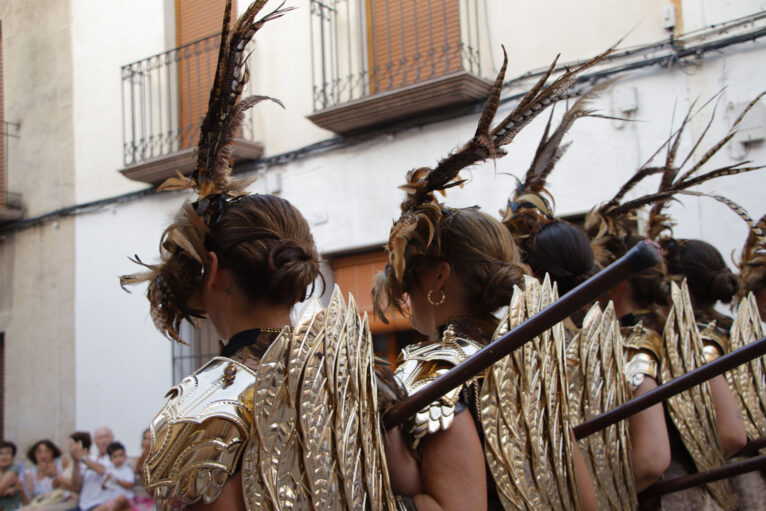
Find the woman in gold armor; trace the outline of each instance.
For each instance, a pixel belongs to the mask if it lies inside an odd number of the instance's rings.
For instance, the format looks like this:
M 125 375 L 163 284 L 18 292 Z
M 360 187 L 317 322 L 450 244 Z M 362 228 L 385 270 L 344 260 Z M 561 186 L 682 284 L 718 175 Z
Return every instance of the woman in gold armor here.
M 307 221 L 287 200 L 271 195 L 246 194 L 247 182 L 231 178 L 231 151 L 246 109 L 268 97 L 238 98 L 249 76 L 245 61 L 247 43 L 263 24 L 284 14 L 283 8 L 256 19 L 266 0 L 257 0 L 231 25 L 231 0 L 227 2 L 221 37 L 221 49 L 208 112 L 202 124 L 195 168 L 190 177 L 170 178 L 159 189 L 193 189 L 199 197 L 183 206 L 161 238 L 159 264 L 143 264 L 145 273 L 122 276 L 122 285 L 146 282 L 154 325 L 169 338 L 181 342 L 180 323 L 207 317 L 222 340 L 221 354 L 168 391 L 168 401 L 150 424 L 151 447 L 144 463 L 146 486 L 161 511 L 183 508 L 192 510 L 359 509 L 366 503 L 378 509 L 393 508 L 378 426 L 371 335 L 350 298 L 348 308 L 337 289 L 325 310 L 312 299 L 291 326 L 291 309 L 309 296 L 319 275 L 318 255 Z
M 411 326 L 431 339 L 405 347 L 398 358 L 395 375 L 409 395 L 490 343 L 498 333 L 500 325 L 513 324 L 494 315 L 500 308 L 509 304 L 534 303 L 541 294 L 555 300 L 548 287 L 542 294 L 526 274 L 511 235 L 499 221 L 473 208 L 458 209 L 445 206 L 437 201 L 434 194 L 462 183 L 457 174 L 466 166 L 504 154 L 502 149 L 532 118 L 565 93 L 575 74 L 599 61 L 600 56 L 544 87 L 552 68 L 510 114 L 494 128 L 490 129 L 499 100 L 505 66 L 500 71 L 474 137 L 462 148 L 440 161 L 435 168 L 421 168 L 408 172 L 401 215 L 392 228 L 387 246 L 388 263 L 376 282 L 375 297 L 379 315 L 390 309 L 409 311 Z M 536 363 L 555 365 L 549 374 L 542 375 L 535 369 L 512 371 L 511 378 L 488 384 L 486 378 L 474 379 L 448 393 L 387 434 L 386 453 L 393 490 L 397 493 L 399 509 L 538 509 L 549 506 L 554 509 L 596 509 L 592 483 L 561 409 L 566 403 L 558 377 L 563 377 L 563 357 L 547 356 L 555 342 L 549 342 L 540 353 L 524 352 Z M 528 456 L 520 443 L 505 454 L 520 457 L 516 465 L 500 453 L 512 443 L 499 440 L 496 418 L 519 402 L 525 402 L 525 410 L 512 414 L 512 420 L 529 422 L 517 431 L 533 445 Z M 528 400 L 534 391 L 520 395 L 509 381 L 521 374 L 540 391 L 544 379 L 558 398 L 549 402 L 550 410 L 540 401 L 535 403 Z M 487 405 L 501 395 L 500 386 L 516 396 Z M 536 429 L 530 424 L 546 416 L 551 421 Z M 529 286 L 535 288 L 528 297 L 521 288 Z M 488 462 L 484 458 L 491 453 L 498 455 Z

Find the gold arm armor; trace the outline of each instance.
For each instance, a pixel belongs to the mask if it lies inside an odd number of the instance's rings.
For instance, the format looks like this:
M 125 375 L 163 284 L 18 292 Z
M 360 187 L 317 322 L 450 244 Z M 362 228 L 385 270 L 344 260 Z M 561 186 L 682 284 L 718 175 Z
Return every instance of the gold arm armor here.
M 645 377 L 649 377 L 659 381 L 659 372 L 662 349 L 662 338 L 654 332 L 646 328 L 640 322 L 632 327 L 621 329 L 625 339 L 623 343 L 625 358 L 624 375 L 633 393 L 643 382 Z
M 176 499 L 187 505 L 203 499 L 207 503 L 214 501 L 228 478 L 236 471 L 240 456 L 248 441 L 253 415 L 253 388 L 255 373 L 243 364 L 223 357 L 216 357 L 193 374 L 185 378 L 166 394 L 170 398 L 150 424 L 152 442 L 150 452 L 145 462 L 146 488 L 153 494 L 159 510 L 170 510 Z
M 394 375 L 409 397 L 410 396 L 474 354 L 483 347 L 471 339 L 457 336 L 452 325 L 449 325 L 445 331 L 441 341 L 437 343 L 418 343 L 405 347 L 399 357 Z M 411 449 L 416 450 L 421 439 L 426 435 L 449 429 L 454 419 L 455 412 L 462 390 L 474 381 L 474 379 L 453 389 L 417 413 L 405 423 L 405 427 Z
M 573 448 L 569 418 L 564 346 L 565 336 L 563 324 L 559 323 L 493 365 L 487 372 L 481 391 L 481 422 L 484 439 L 485 458 L 496 485 L 499 497 L 505 509 L 535 510 L 540 509 L 579 510 L 579 501 L 574 473 Z M 515 289 L 508 311 L 495 332 L 494 339 L 514 328 L 558 299 L 547 275 L 542 284 L 532 277 L 525 276 L 525 290 Z
M 708 363 L 715 360 L 725 354 L 729 343 L 728 336 L 725 331 L 718 327 L 716 321 L 705 324 L 703 323 L 698 323 L 698 328 L 700 332 L 700 337 L 702 342 L 703 362 Z

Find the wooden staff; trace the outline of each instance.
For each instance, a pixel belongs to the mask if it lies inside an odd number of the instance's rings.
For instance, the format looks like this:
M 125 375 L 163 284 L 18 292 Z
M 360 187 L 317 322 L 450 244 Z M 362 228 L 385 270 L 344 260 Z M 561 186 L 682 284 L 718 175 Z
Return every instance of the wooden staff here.
M 659 262 L 660 256 L 655 243 L 646 240 L 637 244 L 621 258 L 608 267 L 580 285 L 549 306 L 497 340 L 493 342 L 422 389 L 390 409 L 383 418 L 384 428 L 389 429 L 399 424 L 452 389 L 465 382 L 486 369 L 496 362 L 599 297 L 628 278 L 634 273 L 651 267 Z
M 707 471 L 689 475 L 667 481 L 656 483 L 639 494 L 639 500 L 646 500 L 670 493 L 732 477 L 749 472 L 766 468 L 766 462 L 757 458 L 766 458 L 766 455 L 733 463 Z M 760 437 L 751 441 L 732 457 L 751 457 L 760 449 L 766 446 L 766 437 Z
M 756 453 L 762 448 L 766 447 L 766 437 L 762 437 L 764 436 L 748 441 L 745 447 L 744 447 L 733 456 L 731 457 L 736 457 L 751 456 Z
M 583 423 L 573 428 L 574 434 L 578 440 L 591 435 L 669 398 L 763 355 L 766 354 L 766 336 L 737 350 L 721 357 L 652 390 L 638 397 L 634 398 L 607 412 Z
M 667 481 L 654 484 L 639 494 L 639 499 L 644 500 L 683 490 L 716 481 L 732 477 L 749 472 L 766 468 L 766 455 L 761 455 L 747 460 L 731 463 L 703 472 L 677 478 Z

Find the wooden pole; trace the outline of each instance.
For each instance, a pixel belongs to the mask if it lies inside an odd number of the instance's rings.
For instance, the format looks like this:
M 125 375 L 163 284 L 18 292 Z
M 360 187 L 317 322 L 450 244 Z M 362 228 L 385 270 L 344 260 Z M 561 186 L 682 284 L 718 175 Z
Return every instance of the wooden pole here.
M 389 429 L 399 424 L 452 389 L 465 382 L 551 327 L 598 298 L 628 278 L 634 273 L 651 267 L 659 262 L 660 254 L 653 242 L 646 240 L 637 244 L 620 259 L 579 286 L 551 305 L 486 347 L 410 397 L 391 408 L 383 418 L 384 428 Z
M 634 398 L 607 412 L 573 428 L 575 437 L 579 440 L 614 424 L 667 399 L 765 354 L 766 354 L 766 336 L 739 349 L 656 388 L 638 397 Z
M 746 460 L 727 464 L 723 466 L 703 472 L 677 478 L 668 481 L 657 483 L 642 491 L 639 495 L 639 500 L 644 500 L 661 496 L 666 494 L 675 492 L 732 477 L 745 473 L 766 468 L 766 455 L 762 455 Z

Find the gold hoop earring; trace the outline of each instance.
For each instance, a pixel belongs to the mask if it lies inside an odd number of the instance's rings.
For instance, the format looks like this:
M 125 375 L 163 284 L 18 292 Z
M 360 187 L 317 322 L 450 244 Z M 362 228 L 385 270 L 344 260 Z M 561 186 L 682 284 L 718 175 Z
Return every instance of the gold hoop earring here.
M 434 290 L 433 289 L 428 291 L 427 296 L 427 301 L 432 305 L 437 306 L 443 304 L 446 298 L 446 294 L 443 289 L 438 290 L 441 294 L 441 298 L 437 302 L 433 300 L 431 295 Z

